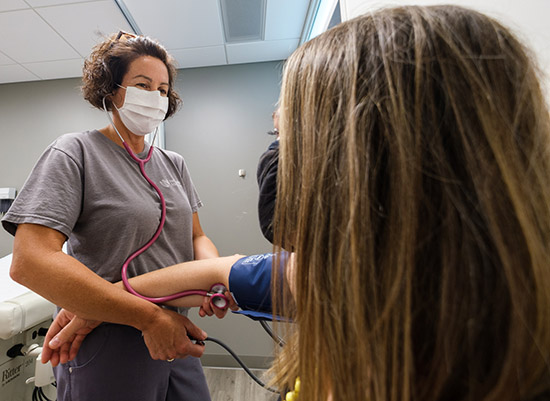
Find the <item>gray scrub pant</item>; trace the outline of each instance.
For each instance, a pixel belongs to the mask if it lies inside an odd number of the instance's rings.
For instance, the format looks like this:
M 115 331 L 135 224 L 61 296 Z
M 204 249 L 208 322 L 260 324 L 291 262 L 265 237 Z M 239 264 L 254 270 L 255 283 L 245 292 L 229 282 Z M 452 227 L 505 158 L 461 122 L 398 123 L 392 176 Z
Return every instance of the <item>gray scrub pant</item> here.
M 211 399 L 199 358 L 189 357 L 182 359 L 177 359 L 172 362 L 152 360 L 140 332 L 132 327 L 112 324 L 103 324 L 95 329 L 86 338 L 74 360 L 54 368 L 57 382 L 57 401 L 64 401 L 202 401 L 211 401 Z

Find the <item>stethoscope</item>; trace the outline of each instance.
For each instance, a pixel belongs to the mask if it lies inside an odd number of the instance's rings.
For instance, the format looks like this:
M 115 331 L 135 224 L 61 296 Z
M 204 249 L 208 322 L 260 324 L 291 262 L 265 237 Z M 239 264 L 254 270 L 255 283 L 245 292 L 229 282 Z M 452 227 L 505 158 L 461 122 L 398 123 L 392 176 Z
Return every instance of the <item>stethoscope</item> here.
M 136 296 L 154 303 L 163 303 L 172 300 L 192 295 L 197 295 L 210 297 L 210 303 L 218 309 L 225 310 L 229 307 L 229 300 L 225 293 L 227 290 L 223 284 L 214 284 L 209 291 L 199 290 L 189 290 L 162 297 L 148 297 L 141 294 L 131 287 L 127 276 L 127 272 L 130 262 L 149 248 L 156 241 L 160 234 L 164 225 L 166 218 L 166 205 L 164 197 L 158 186 L 147 175 L 145 169 L 145 164 L 150 161 L 153 151 L 154 146 L 152 144 L 145 159 L 140 159 L 121 136 L 105 106 L 105 98 L 103 98 L 103 106 L 110 121 L 130 157 L 139 165 L 141 173 L 146 180 L 155 190 L 159 196 L 161 207 L 161 219 L 156 231 L 151 239 L 143 246 L 128 257 L 124 263 L 121 270 L 122 280 L 128 292 Z M 279 391 L 269 387 L 260 380 L 228 346 L 221 341 L 212 337 L 208 337 L 203 341 L 209 341 L 214 342 L 221 346 L 231 354 L 237 362 L 254 381 L 267 390 L 274 393 L 279 393 Z M 275 339 L 274 335 L 264 322 L 261 322 L 265 330 Z M 158 130 L 157 126 L 152 142 L 154 143 Z
M 225 294 L 227 290 L 223 284 L 214 284 L 209 291 L 199 290 L 189 290 L 166 296 L 160 297 L 148 297 L 141 294 L 131 287 L 128 277 L 128 267 L 131 261 L 151 247 L 158 238 L 164 225 L 166 218 L 166 203 L 163 195 L 160 189 L 150 178 L 146 173 L 145 168 L 145 164 L 150 161 L 154 147 L 152 144 L 145 159 L 140 159 L 133 151 L 120 134 L 105 106 L 105 98 L 103 98 L 103 107 L 111 123 L 122 142 L 123 146 L 132 159 L 138 164 L 142 175 L 148 183 L 152 186 L 159 196 L 161 207 L 161 216 L 159 224 L 156 231 L 150 240 L 126 259 L 121 270 L 122 281 L 128 292 L 136 296 L 154 303 L 163 303 L 188 296 L 195 295 L 210 297 L 210 303 L 218 309 L 224 310 L 229 307 L 229 300 Z M 152 143 L 154 143 L 158 130 L 157 126 Z
M 112 124 L 121 140 L 124 147 L 133 160 L 139 164 L 142 175 L 155 190 L 160 198 L 161 208 L 161 219 L 156 231 L 152 238 L 143 246 L 127 258 L 122 267 L 122 280 L 127 290 L 134 295 L 154 303 L 163 303 L 172 300 L 192 295 L 197 295 L 210 297 L 210 303 L 217 308 L 224 310 L 229 307 L 229 300 L 225 294 L 227 290 L 223 284 L 214 284 L 209 291 L 197 290 L 190 290 L 163 297 L 148 297 L 140 294 L 131 287 L 127 275 L 128 266 L 131 261 L 145 251 L 156 241 L 162 230 L 166 217 L 166 206 L 164 197 L 159 188 L 148 176 L 145 171 L 145 165 L 151 158 L 154 146 L 151 145 L 146 158 L 141 160 L 132 150 L 122 137 L 111 119 L 109 115 Z M 254 381 L 267 390 L 273 393 L 280 393 L 277 389 L 270 388 L 260 380 L 228 346 L 216 338 L 208 337 L 203 341 L 209 341 L 214 342 L 221 346 L 231 354 L 237 362 Z M 267 328 L 266 322 L 261 322 L 263 327 L 274 338 L 272 332 Z M 157 126 L 152 142 L 153 144 L 156 137 L 158 130 Z

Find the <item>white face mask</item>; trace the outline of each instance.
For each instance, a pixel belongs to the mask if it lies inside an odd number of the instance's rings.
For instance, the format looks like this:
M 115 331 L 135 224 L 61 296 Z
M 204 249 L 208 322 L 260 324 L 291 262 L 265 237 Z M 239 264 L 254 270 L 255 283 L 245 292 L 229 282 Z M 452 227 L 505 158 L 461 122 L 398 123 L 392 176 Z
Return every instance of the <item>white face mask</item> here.
M 154 131 L 165 118 L 168 107 L 168 97 L 161 96 L 159 91 L 150 91 L 130 86 L 124 88 L 126 91 L 124 102 L 121 108 L 117 108 L 118 112 L 123 123 L 131 132 L 137 135 L 143 136 Z

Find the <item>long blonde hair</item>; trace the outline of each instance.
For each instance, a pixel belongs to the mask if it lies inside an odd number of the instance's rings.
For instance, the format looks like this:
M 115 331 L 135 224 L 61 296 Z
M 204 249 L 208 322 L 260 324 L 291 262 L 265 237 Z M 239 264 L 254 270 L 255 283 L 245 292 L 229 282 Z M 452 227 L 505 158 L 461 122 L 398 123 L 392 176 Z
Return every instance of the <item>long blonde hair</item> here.
M 548 112 L 531 55 L 503 25 L 479 13 L 457 6 L 410 7 L 380 10 L 341 24 L 299 48 L 285 64 L 281 100 L 281 154 L 275 222 L 275 245 L 296 252 L 295 300 L 277 299 L 278 311 L 295 304 L 295 329 L 274 365 L 275 383 L 291 388 L 297 375 L 301 378 L 300 400 L 519 400 L 532 400 L 543 394 L 550 396 L 550 128 Z

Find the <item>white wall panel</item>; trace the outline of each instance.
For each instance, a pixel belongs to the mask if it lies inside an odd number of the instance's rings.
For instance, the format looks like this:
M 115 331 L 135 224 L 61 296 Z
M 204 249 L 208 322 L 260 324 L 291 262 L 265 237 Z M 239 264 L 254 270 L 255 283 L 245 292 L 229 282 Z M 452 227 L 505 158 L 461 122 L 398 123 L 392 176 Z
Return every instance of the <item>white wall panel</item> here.
M 40 79 L 38 77 L 27 70 L 23 67 L 19 65 L 15 64 L 16 65 L 6 65 L 0 66 L 0 84 L 10 82 L 34 81 Z
M 0 65 L 7 65 L 16 64 L 15 61 L 8 57 L 4 54 L 0 52 Z
M 71 46 L 75 48 L 82 57 L 87 57 L 94 45 L 102 41 L 104 37 L 121 30 L 132 32 L 130 27 L 126 20 L 116 5 L 110 0 L 75 4 L 53 7 L 37 8 L 36 12 L 63 37 Z
M 123 0 L 130 18 L 142 33 L 160 41 L 176 58 L 180 68 L 191 68 L 239 63 L 250 63 L 284 59 L 295 49 L 302 31 L 310 0 L 266 0 L 263 36 L 266 41 L 252 41 L 226 46 L 220 4 L 220 0 Z M 87 57 L 93 46 L 102 40 L 105 36 L 120 30 L 131 31 L 131 27 L 115 0 L 0 0 L 0 65 L 21 64 L 23 73 L 27 67 L 42 77 L 55 77 L 64 78 L 75 77 L 74 60 Z M 243 16 L 245 23 L 255 23 Z
M 19 10 L 24 9 L 28 9 L 29 7 L 27 3 L 26 3 L 22 0 L 1 0 L 0 3 L 0 12 L 7 11 Z
M 77 52 L 71 47 L 48 25 L 32 10 L 24 10 L 2 13 L 0 13 L 0 50 L 8 56 L 20 63 L 39 61 L 48 61 L 74 58 L 79 56 Z
M 32 7 L 37 7 L 50 6 L 67 4 L 76 3 L 80 3 L 88 2 L 91 0 L 26 0 L 27 3 Z
M 219 46 L 215 46 L 194 48 L 170 50 L 170 54 L 176 59 L 178 68 L 191 68 L 209 66 L 223 65 L 228 64 L 224 45 Z
M 269 41 L 264 41 L 226 45 L 228 63 L 233 64 L 268 61 L 281 60 L 285 59 L 295 50 L 298 45 L 299 39 L 287 39 L 289 40 Z
M 33 63 L 23 64 L 23 66 L 42 79 L 59 79 L 71 77 L 82 77 L 83 58 L 78 58 L 78 59 Z
M 157 39 L 163 43 L 166 48 L 171 49 L 192 48 L 196 47 L 220 45 L 224 43 L 223 38 L 219 8 L 217 0 L 165 0 L 161 1 L 125 0 L 125 4 L 144 34 Z

